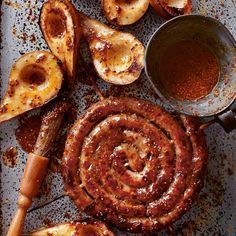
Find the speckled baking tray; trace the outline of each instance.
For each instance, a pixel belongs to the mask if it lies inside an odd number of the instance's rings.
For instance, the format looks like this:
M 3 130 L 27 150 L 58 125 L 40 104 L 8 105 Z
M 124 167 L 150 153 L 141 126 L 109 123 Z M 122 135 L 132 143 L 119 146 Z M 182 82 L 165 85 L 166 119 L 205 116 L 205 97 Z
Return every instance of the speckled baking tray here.
M 205 186 L 201 193 L 198 201 L 187 214 L 174 224 L 174 231 L 179 235 L 236 235 L 236 139 L 236 131 L 226 134 L 220 126 L 216 124 L 206 129 L 206 135 L 209 151 L 208 173 L 206 177 Z M 48 49 L 40 31 L 38 23 L 39 11 L 44 1 L 40 0 L 14 0 L 10 1 L 4 0 L 1 5 L 1 20 L 0 71 L 1 97 L 5 93 L 9 72 L 14 61 L 22 54 L 31 50 Z M 0 126 L 0 154 L 1 158 L 0 181 L 0 215 L 0 234 L 5 236 L 15 210 L 19 185 L 27 155 L 17 143 L 15 136 L 16 129 L 19 125 L 19 119 L 15 119 Z M 72 220 L 82 216 L 67 196 L 41 209 L 29 213 L 27 217 L 24 232 L 28 232 L 33 229 L 49 223 L 55 223 Z M 235 37 L 236 33 L 236 0 L 194 0 L 194 12 L 215 17 L 225 24 Z M 155 95 L 146 77 L 143 73 L 139 81 L 129 86 L 123 87 L 118 87 L 105 84 L 105 82 L 98 80 L 99 87 L 106 94 L 121 95 L 131 95 L 148 99 L 157 104 L 163 105 Z M 150 8 L 143 18 L 134 25 L 121 29 L 135 34 L 146 46 L 148 40 L 153 33 L 163 22 Z M 34 206 L 38 205 L 63 194 L 63 185 L 60 173 L 49 171 L 40 198 L 35 199 Z M 81 81 L 76 85 L 74 96 L 79 115 L 92 103 L 98 99 L 91 86 L 85 81 Z M 101 11 L 100 0 L 74 0 L 76 7 L 92 17 L 107 23 Z M 4 159 L 5 152 L 10 147 L 16 147 L 17 153 L 15 162 L 10 165 Z M 164 231 L 159 235 L 167 235 Z M 125 236 L 125 233 L 118 233 Z

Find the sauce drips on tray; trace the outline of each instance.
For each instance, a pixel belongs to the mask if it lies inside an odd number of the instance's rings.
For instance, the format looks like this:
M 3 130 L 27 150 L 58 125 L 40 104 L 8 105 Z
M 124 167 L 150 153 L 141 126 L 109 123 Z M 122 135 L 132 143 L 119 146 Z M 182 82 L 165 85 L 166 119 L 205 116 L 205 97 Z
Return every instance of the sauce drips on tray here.
M 182 40 L 171 45 L 166 48 L 163 52 L 158 62 L 159 78 L 162 85 L 166 92 L 171 96 L 179 100 L 196 100 L 206 96 L 211 92 L 218 81 L 220 71 L 218 59 L 206 46 L 202 44 L 192 40 Z
M 9 147 L 3 154 L 2 156 L 3 162 L 4 165 L 10 168 L 14 168 L 17 164 L 17 151 L 16 147 Z

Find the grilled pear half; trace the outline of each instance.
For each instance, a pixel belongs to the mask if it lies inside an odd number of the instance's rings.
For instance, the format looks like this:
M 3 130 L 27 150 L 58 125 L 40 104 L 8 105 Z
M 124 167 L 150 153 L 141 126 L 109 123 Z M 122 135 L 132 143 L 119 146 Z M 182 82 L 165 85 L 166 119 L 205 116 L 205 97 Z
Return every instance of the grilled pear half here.
M 43 33 L 45 39 L 50 49 L 55 56 L 62 61 L 64 69 L 67 73 L 67 77 L 69 85 L 69 87 L 73 87 L 76 78 L 76 74 L 78 61 L 78 50 L 81 37 L 82 33 L 78 18 L 77 12 L 73 4 L 68 0 L 48 0 L 43 6 L 41 11 L 40 22 L 41 29 Z
M 151 5 L 158 15 L 165 19 L 169 19 L 176 16 L 186 14 L 190 14 L 192 10 L 192 5 L 191 0 L 150 0 L 150 3 Z
M 113 29 L 104 24 L 103 24 L 96 20 L 89 18 L 82 13 L 78 13 L 82 28 L 85 39 L 87 40 L 92 57 L 95 69 L 100 77 L 107 82 L 114 84 L 123 85 L 129 84 L 133 82 L 138 79 L 144 66 L 144 47 L 140 41 L 132 35 L 128 33 L 121 32 Z
M 150 0 L 150 4 L 157 14 L 159 16 L 164 19 L 168 20 L 172 18 L 172 17 L 162 6 L 159 0 Z
M 9 79 L 8 86 L 6 93 L 1 103 L 0 108 L 0 123 L 4 122 L 27 111 L 43 105 L 56 96 L 61 87 L 63 79 L 63 74 L 61 69 L 58 63 L 58 59 L 54 55 L 49 52 L 45 51 L 35 51 L 26 54 L 16 61 L 12 68 Z
M 132 24 L 136 22 L 144 15 L 148 8 L 149 4 L 149 0 L 131 0 L 127 1 L 121 0 L 122 1 L 112 0 L 102 0 L 102 5 L 104 13 L 109 22 L 113 24 L 123 26 Z
M 70 223 L 66 223 L 54 226 L 54 227 L 47 228 L 36 231 L 33 232 L 28 235 L 30 236 L 80 236 L 114 236 L 114 234 L 109 230 L 107 228 L 104 223 L 96 222 L 91 223 L 83 222 L 74 222 Z

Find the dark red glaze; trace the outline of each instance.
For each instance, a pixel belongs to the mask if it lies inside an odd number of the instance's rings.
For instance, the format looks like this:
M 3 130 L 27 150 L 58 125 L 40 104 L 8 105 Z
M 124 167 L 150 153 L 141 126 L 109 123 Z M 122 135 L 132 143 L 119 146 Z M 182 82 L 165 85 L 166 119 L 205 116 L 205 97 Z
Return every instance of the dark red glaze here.
M 42 118 L 41 115 L 36 115 L 30 116 L 26 115 L 22 115 L 19 120 L 19 124 L 20 123 L 15 133 L 16 139 L 19 144 L 22 148 L 22 149 L 28 153 L 32 152 L 38 136 L 40 130 Z
M 70 196 L 78 207 L 94 217 L 97 217 L 122 229 L 133 232 L 151 232 L 163 229 L 181 217 L 189 208 L 197 197 L 202 186 L 207 160 L 207 150 L 203 131 L 199 129 L 199 124 L 192 118 L 183 115 L 178 120 L 158 106 L 140 99 L 121 97 L 123 98 L 109 98 L 95 104 L 85 112 L 72 128 L 68 136 L 63 157 L 62 170 L 66 194 Z

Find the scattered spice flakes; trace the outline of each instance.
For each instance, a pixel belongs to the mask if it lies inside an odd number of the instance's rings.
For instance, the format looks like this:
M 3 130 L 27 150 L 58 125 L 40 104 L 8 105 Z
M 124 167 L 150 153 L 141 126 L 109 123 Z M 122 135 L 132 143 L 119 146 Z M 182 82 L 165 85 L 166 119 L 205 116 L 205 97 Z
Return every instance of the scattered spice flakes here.
M 136 94 L 140 91 L 141 91 L 144 86 L 143 80 L 141 79 L 140 79 L 130 84 L 125 86 L 115 85 L 111 84 L 103 93 L 105 97 L 114 96 L 129 96 L 135 94 Z M 151 92 L 153 92 L 152 90 Z
M 37 197 L 41 198 L 40 197 L 44 196 L 48 196 L 49 192 L 50 194 L 51 188 L 51 180 L 46 180 L 48 181 L 43 181 L 43 183 L 41 187 L 40 186 L 40 190 L 37 196 Z
M 218 217 L 220 213 L 219 212 L 219 206 L 221 206 L 225 200 L 225 190 L 226 192 L 224 181 L 224 173 L 227 172 L 230 177 L 234 172 L 234 167 L 230 166 L 230 163 L 226 155 L 223 152 L 220 156 L 221 160 L 217 170 L 214 174 L 210 172 L 207 173 L 205 184 L 209 186 L 207 188 L 210 192 L 200 194 L 198 199 L 196 203 L 200 212 L 195 219 L 191 220 L 187 220 L 177 227 L 174 227 L 174 235 L 181 235 L 183 236 L 196 235 L 197 230 L 201 228 L 203 224 L 204 225 L 209 225 L 212 220 L 212 217 Z
M 221 7 L 225 7 L 225 3 L 222 1 L 220 4 Z
M 43 221 L 43 223 L 46 227 L 50 227 L 53 226 L 53 222 L 47 217 L 45 217 Z
M 14 168 L 17 164 L 17 151 L 16 147 L 10 147 L 8 148 L 7 148 L 5 152 L 2 155 L 2 157 L 4 165 L 10 168 Z
M 64 218 L 69 219 L 71 218 L 71 215 L 67 212 L 65 212 L 64 217 Z
M 103 93 L 105 97 L 114 96 L 134 96 L 135 93 L 138 96 L 143 89 L 146 85 L 144 80 L 142 77 L 131 84 L 124 86 L 125 87 L 118 85 L 109 85 L 109 87 L 103 91 L 101 92 Z M 152 87 L 149 88 L 151 89 L 147 89 L 147 91 L 146 95 L 151 98 L 160 99 L 159 97 Z
M 35 8 L 33 7 L 27 7 L 26 10 L 27 8 L 26 13 L 26 19 L 29 21 L 34 22 L 38 17 L 36 15 Z
M 95 97 L 96 93 L 95 93 L 94 89 L 90 88 L 92 89 L 88 89 L 83 96 L 83 98 L 85 102 L 85 109 L 89 108 L 89 107 L 97 101 Z
M 27 35 L 24 31 L 21 36 L 22 41 L 25 42 L 27 39 Z
M 20 9 L 20 5 L 17 3 L 9 0 L 5 0 L 4 3 L 7 7 L 8 6 L 12 7 L 16 9 Z
M 36 38 L 34 34 L 33 33 L 30 37 L 30 42 L 32 43 L 36 42 Z
M 190 220 L 191 221 L 185 221 L 181 226 L 181 227 L 174 229 L 174 233 L 176 233 L 173 235 L 178 235 L 187 236 L 194 235 L 197 229 L 197 225 L 194 221 Z
M 12 34 L 15 36 L 17 32 L 15 24 L 12 28 Z
M 96 98 L 95 100 L 94 96 L 90 95 L 87 95 L 83 97 L 85 101 L 85 109 L 87 109 L 93 104 L 96 102 Z

